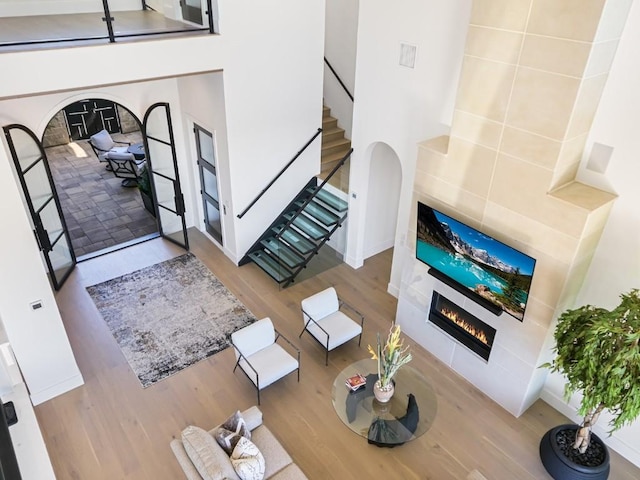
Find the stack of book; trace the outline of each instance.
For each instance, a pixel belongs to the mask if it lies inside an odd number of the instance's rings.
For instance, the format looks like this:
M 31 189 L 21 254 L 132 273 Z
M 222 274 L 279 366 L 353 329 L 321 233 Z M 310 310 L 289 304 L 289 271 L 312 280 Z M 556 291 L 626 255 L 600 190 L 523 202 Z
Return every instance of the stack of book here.
M 362 388 L 366 385 L 366 378 L 359 373 L 358 373 L 346 379 L 345 384 L 350 391 L 356 391 Z

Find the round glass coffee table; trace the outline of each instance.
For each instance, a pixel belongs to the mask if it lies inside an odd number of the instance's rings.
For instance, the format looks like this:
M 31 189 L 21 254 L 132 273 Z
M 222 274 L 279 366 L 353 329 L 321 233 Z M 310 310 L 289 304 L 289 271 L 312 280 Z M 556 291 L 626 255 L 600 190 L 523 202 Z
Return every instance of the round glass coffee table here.
M 437 409 L 437 400 L 434 390 L 424 377 L 415 369 L 409 365 L 402 366 L 394 378 L 395 392 L 391 400 L 384 404 L 377 401 L 373 394 L 373 385 L 377 378 L 377 361 L 365 359 L 352 364 L 341 372 L 335 379 L 332 390 L 332 399 L 335 410 L 342 422 L 352 431 L 365 438 L 372 444 L 389 447 L 397 446 L 416 438 L 428 431 L 434 421 Z M 359 373 L 367 379 L 366 385 L 353 393 L 345 384 L 345 380 Z

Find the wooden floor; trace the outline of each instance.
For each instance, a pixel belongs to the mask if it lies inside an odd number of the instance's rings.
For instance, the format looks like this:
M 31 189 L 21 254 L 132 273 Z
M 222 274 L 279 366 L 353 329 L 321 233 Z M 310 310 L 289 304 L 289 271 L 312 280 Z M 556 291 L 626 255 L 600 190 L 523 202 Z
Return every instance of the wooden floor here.
M 346 365 L 367 356 L 366 344 L 375 342 L 376 331 L 384 332 L 395 315 L 396 299 L 386 293 L 391 263 L 391 250 L 371 258 L 357 271 L 344 264 L 282 290 L 253 264 L 237 268 L 199 232 L 190 232 L 192 250 L 257 317 L 270 316 L 278 328 L 302 349 L 300 383 L 292 375 L 262 391 L 262 408 L 265 422 L 310 479 L 349 479 L 353 478 L 535 480 L 548 478 L 538 458 L 538 443 L 545 430 L 568 420 L 540 400 L 520 418 L 515 418 L 414 343 L 412 366 L 422 371 L 434 387 L 438 398 L 438 412 L 432 428 L 420 438 L 397 448 L 383 449 L 370 445 L 342 424 L 332 408 L 331 389 L 334 378 Z M 256 404 L 256 392 L 242 372 L 233 373 L 233 352 L 228 349 L 143 390 L 85 291 L 85 287 L 184 253 L 180 249 L 158 239 L 80 264 L 56 297 L 85 385 L 35 408 L 58 480 L 142 479 L 155 480 L 184 478 L 168 444 L 190 423 L 209 429 L 235 411 Z M 355 341 L 331 353 L 329 366 L 325 367 L 323 350 L 308 335 L 298 338 L 302 323 L 299 300 L 332 284 L 346 301 L 366 314 L 365 331 L 360 349 Z M 640 470 L 612 452 L 612 480 L 638 480 Z

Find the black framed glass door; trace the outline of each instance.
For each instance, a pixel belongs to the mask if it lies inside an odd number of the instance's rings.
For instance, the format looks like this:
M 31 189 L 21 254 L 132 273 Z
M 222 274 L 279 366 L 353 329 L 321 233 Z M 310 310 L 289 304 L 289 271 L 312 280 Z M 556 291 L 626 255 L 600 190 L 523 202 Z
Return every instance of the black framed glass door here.
M 213 135 L 199 126 L 194 124 L 194 130 L 198 157 L 197 161 L 199 168 L 204 217 L 205 227 L 207 232 L 222 245 L 223 244 L 222 225 L 220 210 L 220 204 L 216 162 Z
M 156 202 L 156 209 L 160 235 L 188 250 L 189 246 L 186 228 L 184 198 L 181 190 L 169 103 L 156 103 L 149 108 L 145 114 L 143 122 L 143 135 L 145 147 L 147 166 L 150 176 L 150 183 Z
M 39 247 L 42 252 L 54 289 L 59 290 L 75 266 L 76 260 L 72 247 L 67 227 L 63 215 L 43 146 L 34 133 L 25 126 L 13 124 L 3 128 L 23 191 L 25 201 L 32 219 L 35 234 Z

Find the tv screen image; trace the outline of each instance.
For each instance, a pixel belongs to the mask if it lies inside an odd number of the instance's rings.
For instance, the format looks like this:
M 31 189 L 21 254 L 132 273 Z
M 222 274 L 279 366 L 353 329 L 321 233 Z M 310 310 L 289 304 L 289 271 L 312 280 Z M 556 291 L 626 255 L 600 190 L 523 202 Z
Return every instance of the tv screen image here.
M 522 322 L 528 300 L 535 263 L 535 259 L 489 236 L 418 201 L 416 258 L 504 311 Z

